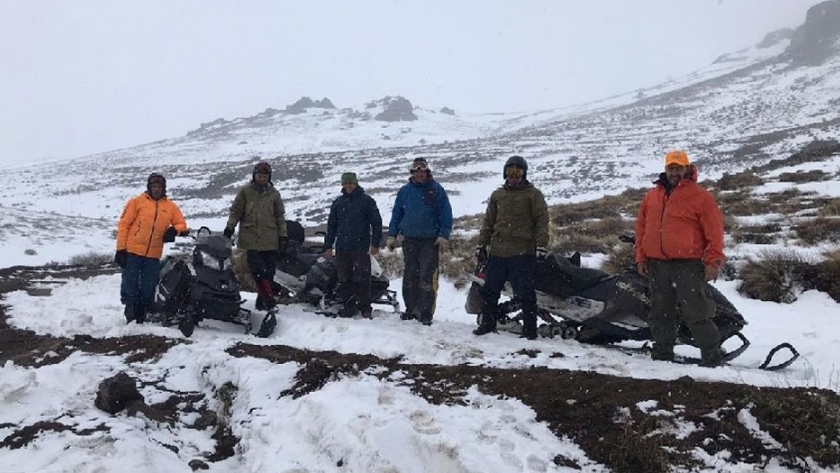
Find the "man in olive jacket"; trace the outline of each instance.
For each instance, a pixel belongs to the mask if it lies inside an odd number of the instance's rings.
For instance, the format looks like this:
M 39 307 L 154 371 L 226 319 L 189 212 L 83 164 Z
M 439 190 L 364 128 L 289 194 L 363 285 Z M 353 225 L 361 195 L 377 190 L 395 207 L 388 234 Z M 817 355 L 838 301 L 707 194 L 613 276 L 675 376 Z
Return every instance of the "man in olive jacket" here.
M 484 302 L 480 325 L 473 333 L 479 336 L 495 331 L 499 297 L 505 282 L 510 280 L 515 296 L 521 301 L 523 321 L 522 337 L 533 340 L 537 337 L 537 309 L 534 277 L 537 259 L 546 257 L 549 240 L 548 229 L 549 217 L 544 195 L 527 180 L 527 162 L 521 156 L 511 156 L 504 165 L 505 184 L 491 195 L 485 214 L 476 252 L 478 259 L 488 259 L 485 268 L 486 279 L 481 291 Z
M 256 283 L 257 293 L 256 310 L 270 310 L 276 306 L 276 298 L 272 287 L 272 283 L 276 269 L 278 251 L 283 251 L 288 240 L 285 219 L 284 203 L 280 194 L 271 181 L 271 166 L 265 162 L 260 162 L 254 168 L 251 182 L 240 189 L 231 207 L 228 221 L 223 234 L 230 239 L 234 233 L 235 227 L 239 224 L 240 232 L 237 244 L 239 248 L 246 250 L 248 267 Z

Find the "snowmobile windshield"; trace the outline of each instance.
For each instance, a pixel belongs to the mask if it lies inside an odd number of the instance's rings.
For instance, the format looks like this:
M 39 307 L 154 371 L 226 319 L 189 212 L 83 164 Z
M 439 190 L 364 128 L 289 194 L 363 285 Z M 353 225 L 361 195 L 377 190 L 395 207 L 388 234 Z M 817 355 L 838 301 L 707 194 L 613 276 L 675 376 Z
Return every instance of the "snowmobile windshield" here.
M 231 268 L 231 255 L 232 253 L 230 240 L 222 235 L 200 235 L 196 237 L 196 245 L 194 255 L 194 263 L 201 264 L 217 270 L 226 270 Z

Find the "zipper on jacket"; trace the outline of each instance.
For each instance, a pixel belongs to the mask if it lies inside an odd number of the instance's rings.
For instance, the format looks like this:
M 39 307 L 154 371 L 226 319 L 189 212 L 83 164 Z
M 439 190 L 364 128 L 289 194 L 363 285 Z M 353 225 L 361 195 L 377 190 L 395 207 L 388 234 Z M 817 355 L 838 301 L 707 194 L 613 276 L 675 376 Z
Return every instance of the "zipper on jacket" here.
M 154 233 L 155 225 L 157 217 L 158 211 L 158 205 L 159 201 L 155 200 L 155 212 L 152 225 L 152 230 L 150 233 L 149 241 L 147 245 L 147 248 L 144 257 L 148 258 L 148 253 L 150 249 L 151 244 Z
M 660 225 L 659 232 L 660 248 L 662 255 L 668 258 L 664 250 L 663 234 L 665 207 L 671 195 L 666 191 L 663 200 L 662 211 L 660 217 Z

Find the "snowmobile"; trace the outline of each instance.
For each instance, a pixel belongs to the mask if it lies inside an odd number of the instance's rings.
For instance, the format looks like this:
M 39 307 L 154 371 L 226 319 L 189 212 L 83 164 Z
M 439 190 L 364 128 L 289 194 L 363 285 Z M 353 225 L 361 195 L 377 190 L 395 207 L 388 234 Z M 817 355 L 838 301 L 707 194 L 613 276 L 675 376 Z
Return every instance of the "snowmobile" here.
M 176 325 L 185 337 L 190 337 L 199 323 L 205 319 L 218 320 L 246 327 L 244 333 L 252 333 L 251 311 L 242 307 L 244 301 L 240 296 L 239 285 L 234 275 L 231 258 L 231 241 L 221 234 L 214 234 L 206 227 L 201 227 L 194 238 L 194 244 L 192 250 L 168 257 L 163 261 L 152 310 L 147 319 L 167 326 Z M 275 311 L 269 311 L 263 319 L 256 335 L 263 338 L 271 335 L 276 327 Z
M 358 313 L 357 301 L 353 298 L 346 301 L 341 299 L 336 267 L 334 261 L 323 256 L 323 243 L 313 244 L 305 240 L 303 227 L 296 221 L 286 221 L 289 238 L 289 242 L 279 258 L 274 280 L 276 293 L 287 294 L 287 302 L 303 302 L 315 307 L 315 312 L 328 316 L 352 317 Z M 399 312 L 399 304 L 395 291 L 389 289 L 390 283 L 375 258 L 371 255 L 371 305 L 390 305 L 394 312 Z
M 615 275 L 596 269 L 580 267 L 580 254 L 576 253 L 569 259 L 553 253 L 537 261 L 535 273 L 538 313 L 538 318 L 544 322 L 538 329 L 538 335 L 548 338 L 574 339 L 583 343 L 607 345 L 628 340 L 651 341 L 651 333 L 647 321 L 651 304 L 648 280 L 637 273 L 634 267 Z M 724 361 L 728 362 L 742 354 L 751 343 L 740 331 L 748 324 L 734 305 L 712 285 L 707 285 L 716 305 L 714 321 L 721 335 L 721 345 L 732 338 L 740 341 L 740 346 L 732 350 L 724 350 Z M 499 304 L 497 328 L 521 334 L 521 304 L 513 297 L 510 285 L 506 284 L 504 293 L 512 299 Z M 484 282 L 484 261 L 478 261 L 474 274 L 468 276 L 472 282 L 466 302 L 466 311 L 477 316 L 480 325 L 483 302 L 479 289 Z M 760 369 L 777 370 L 787 367 L 797 359 L 799 354 L 789 343 L 783 343 L 771 350 Z M 684 324 L 679 327 L 677 343 L 696 346 L 688 328 Z M 790 349 L 791 358 L 777 365 L 770 365 L 774 355 L 782 348 Z M 686 363 L 700 360 L 684 359 Z

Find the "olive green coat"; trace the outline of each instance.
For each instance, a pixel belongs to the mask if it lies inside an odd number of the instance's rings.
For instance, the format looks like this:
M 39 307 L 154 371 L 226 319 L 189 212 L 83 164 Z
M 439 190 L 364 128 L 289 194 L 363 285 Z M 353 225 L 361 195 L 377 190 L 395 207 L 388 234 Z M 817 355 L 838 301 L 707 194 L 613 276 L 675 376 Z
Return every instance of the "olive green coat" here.
M 227 227 L 235 230 L 236 224 L 240 224 L 238 243 L 238 247 L 245 250 L 272 251 L 279 249 L 279 239 L 287 237 L 284 203 L 278 190 L 271 183 L 266 191 L 260 192 L 254 187 L 252 182 L 240 189 L 231 206 Z
M 527 181 L 522 188 L 509 188 L 505 185 L 493 192 L 488 203 L 479 237 L 479 245 L 489 245 L 489 254 L 501 257 L 509 257 L 521 255 L 534 255 L 537 247 L 547 247 L 549 242 L 548 228 L 549 220 L 547 206 L 543 194 Z

